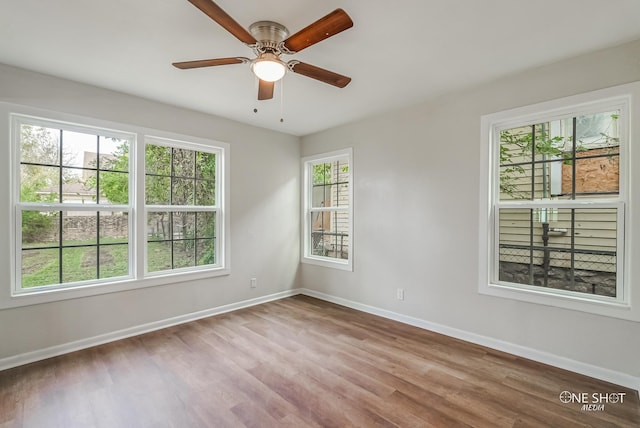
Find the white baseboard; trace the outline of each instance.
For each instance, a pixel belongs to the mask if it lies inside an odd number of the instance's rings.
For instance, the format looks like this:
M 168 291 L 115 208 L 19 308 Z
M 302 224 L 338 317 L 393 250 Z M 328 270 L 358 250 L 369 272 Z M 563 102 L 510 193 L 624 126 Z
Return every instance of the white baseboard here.
M 605 381 L 636 390 L 640 393 L 640 378 L 634 376 L 570 359 L 549 353 L 473 333 L 401 314 L 356 302 L 308 289 L 300 289 L 300 294 L 316 298 L 382 317 L 390 319 L 483 346 L 512 354 L 521 357 Z
M 494 349 L 581 374 L 636 390 L 640 392 L 640 378 L 526 347 L 469 332 L 352 301 L 305 288 L 299 288 L 192 313 L 129 328 L 80 340 L 0 359 L 0 370 L 7 369 L 126 338 L 184 323 L 300 294 L 316 298 L 382 317 L 400 322 Z
M 273 294 L 213 308 L 166 319 L 120 330 L 88 338 L 17 355 L 0 359 L 0 370 L 3 370 L 38 361 L 76 351 L 111 342 L 184 323 L 260 304 L 300 294 L 299 288 Z

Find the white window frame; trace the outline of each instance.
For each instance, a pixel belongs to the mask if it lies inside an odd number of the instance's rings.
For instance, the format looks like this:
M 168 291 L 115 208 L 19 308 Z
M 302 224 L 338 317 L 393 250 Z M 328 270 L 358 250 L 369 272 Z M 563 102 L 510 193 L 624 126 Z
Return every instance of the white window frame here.
M 0 309 L 31 305 L 149 287 L 190 281 L 230 274 L 229 177 L 229 145 L 223 142 L 97 119 L 8 103 L 0 103 L 0 133 L 5 139 L 0 151 L 0 159 L 5 159 L 6 181 L 0 184 L 0 197 L 8 201 L 4 214 L 9 220 L 1 233 L 9 242 L 9 280 L 0 290 Z M 20 207 L 30 204 L 20 204 L 20 143 L 19 130 L 15 130 L 16 118 L 27 118 L 40 124 L 75 131 L 93 132 L 109 136 L 133 136 L 130 147 L 129 190 L 129 206 L 105 205 L 108 210 L 129 210 L 130 253 L 129 276 L 22 289 L 20 284 L 21 219 L 19 213 Z M 145 272 L 146 224 L 144 188 L 145 170 L 144 141 L 148 137 L 170 141 L 178 141 L 192 149 L 216 153 L 217 187 L 216 197 L 220 201 L 216 205 L 218 230 L 216 238 L 217 264 L 150 273 Z M 94 204 L 54 204 L 56 211 L 81 210 L 98 211 L 98 206 Z M 51 208 L 38 203 L 37 208 Z
M 144 268 L 145 276 L 161 276 L 173 273 L 188 272 L 203 270 L 218 269 L 222 268 L 225 264 L 225 254 L 222 250 L 224 242 L 224 214 L 221 203 L 222 199 L 220 180 L 216 179 L 214 192 L 215 196 L 215 204 L 211 206 L 183 205 L 148 205 L 142 201 L 144 204 L 144 216 L 146 220 L 149 213 L 156 212 L 212 212 L 216 213 L 215 249 L 216 259 L 215 264 L 182 268 L 176 268 L 168 270 L 149 272 L 148 267 L 148 244 L 146 236 L 146 226 L 145 230 L 144 253 Z M 171 148 L 176 148 L 216 154 L 216 167 L 219 160 L 224 158 L 224 152 L 222 148 L 193 143 L 192 142 L 170 139 L 146 135 L 144 142 L 144 147 L 149 144 Z
M 632 207 L 630 202 L 631 132 L 634 119 L 631 112 L 638 111 L 638 100 L 640 96 L 640 82 L 615 87 L 482 116 L 481 121 L 481 141 L 479 237 L 479 292 L 486 295 L 576 310 L 624 319 L 640 320 L 638 304 L 633 305 L 632 282 L 630 276 L 630 245 L 631 227 L 629 223 Z M 541 208 L 535 201 L 499 201 L 499 135 L 501 130 L 524 126 L 574 115 L 587 114 L 599 111 L 610 111 L 620 109 L 619 129 L 620 133 L 620 178 L 619 195 L 596 201 L 566 200 L 544 201 L 545 205 L 555 208 L 617 208 L 617 292 L 615 298 L 498 281 L 499 239 L 498 208 Z
M 305 157 L 302 160 L 302 214 L 301 212 L 302 222 L 301 262 L 326 267 L 350 271 L 353 271 L 354 244 L 353 227 L 353 179 L 354 175 L 353 156 L 352 148 L 348 148 L 339 150 Z M 348 227 L 349 241 L 349 246 L 348 259 L 342 259 L 312 255 L 311 252 L 311 234 L 312 225 L 310 220 L 312 212 L 322 212 L 325 211 L 346 211 L 349 215 Z M 348 158 L 349 166 L 349 184 L 348 207 L 332 207 L 328 208 L 316 207 L 312 207 L 313 166 L 320 163 L 328 163 L 346 157 Z
M 47 291 L 105 284 L 116 281 L 133 278 L 132 249 L 129 249 L 128 272 L 127 276 L 90 280 L 68 283 L 54 284 L 26 289 L 21 287 L 22 245 L 22 212 L 27 210 L 56 211 L 63 213 L 71 211 L 81 211 L 95 213 L 102 211 L 120 211 L 128 213 L 128 243 L 132 242 L 132 229 L 133 225 L 132 216 L 133 208 L 131 191 L 133 182 L 131 171 L 132 160 L 130 156 L 128 168 L 129 196 L 127 205 L 90 203 L 84 204 L 66 202 L 44 203 L 20 202 L 21 183 L 20 168 L 20 138 L 22 125 L 28 125 L 103 136 L 127 140 L 131 149 L 135 143 L 135 134 L 115 130 L 40 118 L 21 114 L 11 113 L 10 117 L 11 127 L 11 144 L 15 149 L 15 157 L 13 161 L 15 174 L 13 178 L 12 198 L 15 218 L 15 280 L 11 281 L 12 295 L 16 296 L 40 293 L 46 288 Z

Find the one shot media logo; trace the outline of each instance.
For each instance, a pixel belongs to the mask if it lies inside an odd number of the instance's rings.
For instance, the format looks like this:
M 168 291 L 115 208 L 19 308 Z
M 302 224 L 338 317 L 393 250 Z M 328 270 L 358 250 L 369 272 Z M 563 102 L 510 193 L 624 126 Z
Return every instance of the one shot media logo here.
M 564 404 L 578 404 L 582 406 L 580 410 L 587 411 L 605 411 L 605 405 L 612 404 L 624 404 L 624 401 L 626 394 L 625 392 L 573 392 L 564 390 L 559 395 L 560 401 Z

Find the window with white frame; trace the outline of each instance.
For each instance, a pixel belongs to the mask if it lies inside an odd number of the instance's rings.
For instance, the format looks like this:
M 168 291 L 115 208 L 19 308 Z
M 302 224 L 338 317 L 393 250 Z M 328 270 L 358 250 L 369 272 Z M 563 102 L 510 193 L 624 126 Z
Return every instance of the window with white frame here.
M 208 266 L 218 266 L 220 261 L 218 242 L 217 238 L 220 234 L 220 194 L 218 187 L 216 160 L 220 154 L 219 150 L 202 147 L 196 148 L 191 144 L 156 138 L 147 138 L 145 149 L 145 183 L 147 227 L 146 232 L 147 272 L 154 272 Z
M 352 223 L 353 218 L 352 209 L 352 181 L 353 177 L 352 154 L 351 148 L 330 153 L 307 157 L 303 159 L 303 175 L 304 179 L 303 192 L 303 262 L 352 270 L 353 248 Z
M 64 296 L 87 295 L 103 292 L 164 283 L 182 273 L 191 279 L 228 273 L 225 257 L 228 246 L 224 207 L 227 184 L 224 170 L 226 145 L 199 139 L 181 139 L 150 136 L 151 130 L 121 126 L 129 131 L 116 131 L 110 128 L 37 117 L 18 113 L 9 113 L 14 166 L 12 192 L 15 226 L 15 241 L 13 278 L 10 296 L 40 299 L 36 302 L 57 300 L 51 291 L 65 291 Z
M 19 167 L 15 181 L 16 207 L 18 279 L 15 292 L 26 292 L 43 288 L 67 287 L 71 284 L 83 285 L 131 275 L 130 251 L 132 202 L 129 191 L 131 182 L 129 152 L 134 140 L 132 134 L 54 122 L 23 116 L 13 116 L 14 136 L 19 155 Z
M 619 89 L 616 96 L 602 92 L 489 115 L 482 117 L 484 148 L 489 155 L 485 160 L 483 184 L 488 196 L 488 204 L 481 213 L 481 221 L 487 225 L 487 236 L 481 239 L 481 292 L 511 298 L 587 310 L 588 306 L 578 306 L 585 302 L 622 306 L 629 303 L 629 284 L 626 280 L 625 212 L 628 208 L 628 184 L 627 179 L 630 96 Z M 563 306 L 562 301 L 573 302 Z

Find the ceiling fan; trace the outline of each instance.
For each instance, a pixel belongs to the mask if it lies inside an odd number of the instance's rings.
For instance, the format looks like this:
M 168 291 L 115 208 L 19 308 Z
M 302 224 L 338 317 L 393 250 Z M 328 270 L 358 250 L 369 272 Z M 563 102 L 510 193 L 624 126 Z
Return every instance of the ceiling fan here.
M 179 62 L 172 63 L 176 68 L 183 69 L 246 63 L 250 64 L 253 72 L 259 79 L 258 92 L 258 100 L 267 100 L 273 98 L 274 83 L 284 76 L 287 70 L 341 88 L 349 84 L 351 78 L 319 67 L 295 60 L 284 62 L 280 55 L 291 55 L 352 27 L 354 23 L 343 9 L 337 9 L 290 36 L 287 28 L 278 23 L 270 21 L 259 21 L 251 24 L 248 31 L 232 18 L 212 0 L 187 0 L 254 51 L 256 57 L 252 59 L 244 57 L 232 57 Z

